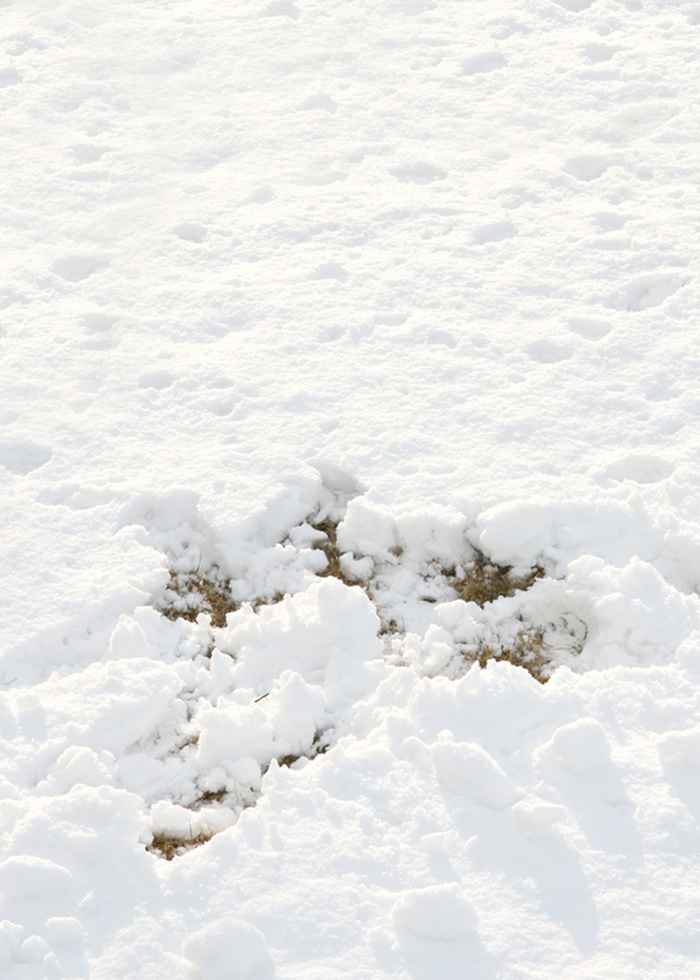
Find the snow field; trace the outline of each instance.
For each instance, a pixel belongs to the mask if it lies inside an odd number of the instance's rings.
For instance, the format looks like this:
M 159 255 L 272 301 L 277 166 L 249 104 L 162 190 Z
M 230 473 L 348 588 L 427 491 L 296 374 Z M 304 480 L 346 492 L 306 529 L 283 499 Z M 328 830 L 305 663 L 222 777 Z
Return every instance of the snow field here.
M 219 5 L 180 0 L 0 0 L 0 102 L 6 151 L 0 155 L 0 474 L 4 551 L 0 574 L 0 972 L 10 980 L 327 980 L 459 980 L 696 978 L 698 954 L 700 563 L 697 412 L 698 164 L 698 0 L 353 0 L 245 0 Z M 530 586 L 480 606 L 460 591 L 478 555 L 532 579 Z M 541 641 L 546 685 L 506 660 L 525 635 Z M 205 582 L 229 610 L 209 610 Z

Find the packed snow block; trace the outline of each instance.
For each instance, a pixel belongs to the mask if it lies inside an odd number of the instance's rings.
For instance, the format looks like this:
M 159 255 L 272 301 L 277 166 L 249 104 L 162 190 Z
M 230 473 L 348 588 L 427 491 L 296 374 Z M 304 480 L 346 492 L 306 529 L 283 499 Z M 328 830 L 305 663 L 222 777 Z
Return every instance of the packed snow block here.
M 537 563 L 544 551 L 554 543 L 554 505 L 547 501 L 529 501 L 517 500 L 500 504 L 482 512 L 477 519 L 475 528 L 469 535 L 471 542 L 492 560 L 500 564 L 522 567 L 529 567 Z
M 348 504 L 345 518 L 337 529 L 337 543 L 341 552 L 349 551 L 357 555 L 368 555 L 377 560 L 386 561 L 390 559 L 392 550 L 395 550 L 398 544 L 395 521 L 392 517 L 372 507 L 363 498 L 356 498 Z
M 455 742 L 451 740 L 451 733 L 441 733 L 440 740 L 432 746 L 431 753 L 438 781 L 446 791 L 465 797 L 476 804 L 494 809 L 500 809 L 512 805 L 517 798 L 517 793 L 511 781 L 493 757 L 476 742 Z
M 421 939 L 443 942 L 459 940 L 476 932 L 477 926 L 477 918 L 472 906 L 457 882 L 451 882 L 418 889 L 407 890 L 400 895 L 392 909 L 392 920 L 396 929 L 407 932 Z
M 78 919 L 70 916 L 57 916 L 47 919 L 44 931 L 45 940 L 54 946 L 66 946 L 82 948 L 84 943 L 84 934 L 82 925 Z
M 444 670 L 452 658 L 455 652 L 454 644 L 449 633 L 435 624 L 431 624 L 422 643 L 424 657 L 422 669 L 425 676 L 432 677 L 437 675 Z
M 611 756 L 611 747 L 601 723 L 592 718 L 583 718 L 569 724 L 564 725 L 557 729 L 549 740 L 536 751 L 536 758 L 571 773 L 578 774 L 593 772 L 610 764 Z
M 428 773 L 432 771 L 433 767 L 431 752 L 424 742 L 414 735 L 410 735 L 404 740 L 399 749 L 397 754 L 399 758 L 409 761 L 417 768 L 423 772 Z
M 197 931 L 184 942 L 182 948 L 183 955 L 194 967 L 192 978 L 198 980 L 274 980 L 275 974 L 273 962 L 265 938 L 259 930 L 245 921 L 231 917 L 223 917 Z

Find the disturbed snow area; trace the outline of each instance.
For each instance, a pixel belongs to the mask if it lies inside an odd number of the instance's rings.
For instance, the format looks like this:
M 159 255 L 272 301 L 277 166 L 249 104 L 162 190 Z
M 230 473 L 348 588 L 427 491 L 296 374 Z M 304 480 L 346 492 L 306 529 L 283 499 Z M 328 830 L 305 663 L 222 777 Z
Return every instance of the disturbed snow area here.
M 697 464 L 698 133 L 700 6 L 692 0 L 390 0 L 249 0 L 217 5 L 149 0 L 5 0 L 0 3 L 0 106 L 3 122 L 0 318 L 0 468 L 4 522 L 0 631 L 0 970 L 11 980 L 154 980 L 435 979 L 696 977 L 700 830 L 700 494 Z M 480 599 L 468 583 L 481 567 L 507 585 Z

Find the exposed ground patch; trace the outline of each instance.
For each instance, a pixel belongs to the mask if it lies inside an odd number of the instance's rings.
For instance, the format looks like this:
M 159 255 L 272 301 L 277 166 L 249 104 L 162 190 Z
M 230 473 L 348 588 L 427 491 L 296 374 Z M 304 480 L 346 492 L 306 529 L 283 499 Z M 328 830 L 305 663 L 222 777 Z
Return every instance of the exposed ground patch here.
M 541 684 L 549 679 L 557 649 L 550 644 L 552 625 L 533 621 L 521 612 L 523 605 L 515 596 L 526 596 L 546 574 L 539 564 L 526 570 L 498 564 L 463 540 L 456 548 L 463 555 L 461 563 L 446 567 L 437 559 L 422 560 L 394 545 L 380 558 L 343 550 L 338 540 L 342 517 L 321 512 L 291 529 L 278 543 L 260 550 L 240 578 L 230 578 L 219 566 L 191 551 L 195 571 L 184 572 L 173 568 L 167 586 L 154 605 L 170 621 L 181 619 L 194 623 L 211 638 L 208 649 L 200 643 L 199 652 L 215 667 L 212 657 L 237 659 L 236 647 L 227 647 L 226 634 L 216 631 L 238 628 L 236 619 L 227 624 L 227 617 L 247 607 L 255 612 L 306 590 L 315 580 L 335 578 L 349 588 L 362 588 L 380 619 L 379 631 L 389 664 L 414 665 L 428 676 L 442 674 L 456 679 L 476 664 L 485 669 L 490 660 L 504 660 L 527 671 Z M 158 833 L 147 849 L 168 861 L 206 842 L 213 836 L 198 811 L 212 805 L 237 812 L 256 803 L 260 787 L 234 788 L 230 786 L 205 791 L 182 805 L 193 811 L 193 826 L 189 833 Z M 441 605 L 462 601 L 456 613 L 466 616 L 475 631 L 465 639 L 455 632 L 444 661 L 437 662 L 427 636 L 439 626 Z M 308 750 L 273 756 L 279 766 L 293 767 L 303 759 L 313 759 L 333 746 L 334 731 L 318 731 Z M 563 629 L 565 647 L 578 653 L 577 640 Z M 268 699 L 270 690 L 253 698 L 253 706 Z M 182 569 L 182 555 L 172 560 Z
M 519 574 L 510 566 L 498 565 L 473 548 L 470 561 L 444 570 L 433 562 L 420 571 L 425 586 L 439 586 L 437 591 L 426 588 L 421 601 L 429 603 L 457 598 L 483 608 L 499 599 L 527 591 L 546 573 L 539 565 Z M 323 554 L 326 564 L 319 569 L 316 561 L 313 574 L 319 578 L 334 577 L 349 587 L 361 587 L 375 606 L 381 622 L 379 635 L 383 637 L 399 637 L 407 630 L 401 619 L 384 604 L 382 581 L 388 573 L 401 568 L 404 557 L 401 547 L 392 550 L 390 567 L 370 562 L 373 572 L 364 576 L 356 572 L 353 567 L 361 566 L 366 556 L 342 553 L 338 541 L 339 521 L 326 516 L 316 522 L 313 518 L 303 526 L 311 536 L 310 552 Z M 170 620 L 182 618 L 194 623 L 202 613 L 208 614 L 213 628 L 225 628 L 227 614 L 241 608 L 241 602 L 234 598 L 231 580 L 214 565 L 207 570 L 184 573 L 173 570 L 166 589 L 155 605 Z M 489 659 L 504 659 L 527 670 L 541 683 L 547 680 L 548 654 L 542 631 L 524 623 L 515 640 L 503 645 L 492 641 L 479 644 L 478 649 L 465 651 L 465 658 L 469 664 L 476 661 L 484 665 Z M 257 594 L 247 600 L 255 609 L 281 601 L 288 592 L 279 589 L 268 595 Z M 293 548 L 294 533 L 290 532 L 279 547 Z
M 226 614 L 239 608 L 230 591 L 230 579 L 219 576 L 217 568 L 211 568 L 206 574 L 194 573 L 185 574 L 171 571 L 171 576 L 165 591 L 158 601 L 157 608 L 167 618 L 173 620 L 181 618 L 194 623 L 202 612 L 209 614 L 213 626 L 220 628 L 226 626 Z
M 544 576 L 544 569 L 537 565 L 524 575 L 519 576 L 515 575 L 511 566 L 503 566 L 490 562 L 481 552 L 475 551 L 472 563 L 467 569 L 460 568 L 447 573 L 447 578 L 458 597 L 468 602 L 472 601 L 482 607 L 499 598 L 512 596 L 519 591 L 525 591 L 531 587 L 537 579 Z
M 170 862 L 174 857 L 179 856 L 196 847 L 208 842 L 212 837 L 213 833 L 201 833 L 195 836 L 185 838 L 164 834 L 155 835 L 152 841 L 145 849 Z

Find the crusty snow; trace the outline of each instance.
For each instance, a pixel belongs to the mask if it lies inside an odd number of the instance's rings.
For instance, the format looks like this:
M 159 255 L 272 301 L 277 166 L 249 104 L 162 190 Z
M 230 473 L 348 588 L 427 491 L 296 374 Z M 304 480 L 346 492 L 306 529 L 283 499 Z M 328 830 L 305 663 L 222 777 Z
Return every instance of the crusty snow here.
M 0 262 L 0 469 L 3 539 L 0 590 L 0 970 L 6 980 L 630 980 L 697 980 L 700 957 L 700 338 L 696 326 L 700 286 L 700 4 L 695 0 L 0 0 Z M 456 595 L 453 580 L 478 554 L 523 574 L 542 569 L 531 587 L 481 607 Z M 177 618 L 172 576 L 207 577 L 229 591 L 235 610 L 223 621 Z M 507 649 L 524 629 L 545 638 L 548 683 L 505 661 L 473 662 L 480 649 Z M 342 577 L 324 576 L 323 525 L 336 527 Z M 187 844 L 168 861 L 155 845 L 164 837 Z

